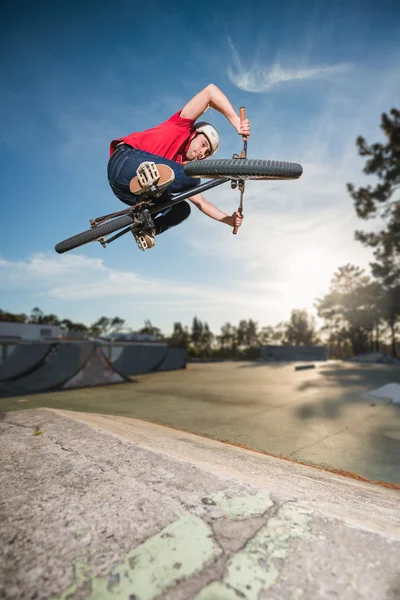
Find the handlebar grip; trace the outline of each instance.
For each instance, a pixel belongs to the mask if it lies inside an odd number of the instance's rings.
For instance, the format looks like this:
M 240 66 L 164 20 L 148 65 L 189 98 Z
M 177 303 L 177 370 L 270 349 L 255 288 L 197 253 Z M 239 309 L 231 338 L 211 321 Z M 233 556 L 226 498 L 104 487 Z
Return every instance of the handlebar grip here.
M 235 235 L 237 235 L 238 231 L 239 228 L 235 226 L 232 233 Z M 238 210 L 238 212 L 239 212 L 241 216 L 243 213 L 242 207 L 240 206 Z
M 240 120 L 243 121 L 246 119 L 246 114 L 245 107 L 240 107 Z M 244 136 L 243 134 L 242 139 L 244 141 L 248 140 L 247 139 L 247 136 Z

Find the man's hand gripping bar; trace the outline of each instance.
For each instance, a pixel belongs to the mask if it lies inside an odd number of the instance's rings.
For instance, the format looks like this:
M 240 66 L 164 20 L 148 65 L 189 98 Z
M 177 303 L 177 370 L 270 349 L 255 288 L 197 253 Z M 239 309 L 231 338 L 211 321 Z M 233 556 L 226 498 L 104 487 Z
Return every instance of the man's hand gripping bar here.
M 240 199 L 240 203 L 238 211 L 241 216 L 243 213 L 243 206 L 244 190 L 245 184 L 244 180 L 238 182 L 238 186 L 241 194 Z M 240 155 L 240 159 L 247 159 L 247 136 L 242 136 L 243 144 L 243 149 Z M 240 111 L 240 120 L 243 121 L 246 119 L 246 115 L 245 108 L 241 106 Z M 233 232 L 235 236 L 238 232 L 238 227 L 234 227 Z

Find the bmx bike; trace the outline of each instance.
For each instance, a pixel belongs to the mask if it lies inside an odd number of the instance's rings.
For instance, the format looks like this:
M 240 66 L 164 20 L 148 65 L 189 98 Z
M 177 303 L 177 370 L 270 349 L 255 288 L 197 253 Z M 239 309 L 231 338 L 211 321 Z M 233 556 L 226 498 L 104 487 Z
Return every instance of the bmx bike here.
M 238 188 L 241 193 L 239 211 L 242 215 L 245 180 L 291 180 L 298 179 L 302 174 L 303 170 L 300 164 L 290 162 L 256 159 L 247 159 L 247 140 L 243 136 L 244 147 L 240 155 L 234 154 L 232 159 L 218 159 L 196 160 L 190 162 L 184 166 L 185 175 L 195 178 L 204 178 L 213 180 L 198 185 L 190 190 L 168 197 L 165 201 L 153 206 L 149 206 L 157 195 L 156 186 L 140 196 L 140 200 L 134 205 L 124 210 L 99 217 L 90 220 L 90 229 L 58 243 L 55 247 L 56 252 L 61 254 L 81 246 L 89 242 L 98 241 L 104 248 L 110 243 L 129 232 L 136 234 L 154 227 L 152 216 L 161 213 L 172 206 L 193 196 L 230 181 L 233 189 Z M 240 110 L 241 118 L 245 116 L 243 106 Z M 106 239 L 111 234 L 117 231 L 116 234 Z M 237 234 L 237 227 L 232 232 Z

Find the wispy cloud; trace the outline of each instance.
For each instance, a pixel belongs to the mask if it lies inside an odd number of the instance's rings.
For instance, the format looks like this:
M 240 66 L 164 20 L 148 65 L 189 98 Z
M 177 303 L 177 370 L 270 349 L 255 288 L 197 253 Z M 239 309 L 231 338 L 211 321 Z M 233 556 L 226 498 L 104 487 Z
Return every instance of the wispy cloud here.
M 278 121 L 274 111 L 274 101 L 262 113 L 260 108 L 252 122 L 264 123 L 262 127 L 253 129 L 248 151 L 251 157 L 296 161 L 303 165 L 303 175 L 298 181 L 266 181 L 246 183 L 243 227 L 237 237 L 217 232 L 215 224 L 206 220 L 192 219 L 190 235 L 185 236 L 185 242 L 191 245 L 196 256 L 221 258 L 235 263 L 249 276 L 262 277 L 269 281 L 284 280 L 292 291 L 295 305 L 294 267 L 296 263 L 304 276 L 304 287 L 317 293 L 319 285 L 325 289 L 335 269 L 350 261 L 369 271 L 369 264 L 373 258 L 372 251 L 354 240 L 354 230 L 374 231 L 383 225 L 378 219 L 365 222 L 360 221 L 355 212 L 353 202 L 346 189 L 346 183 L 351 182 L 357 186 L 372 183 L 371 178 L 362 172 L 366 160 L 358 155 L 355 139 L 363 134 L 370 143 L 384 138 L 379 126 L 381 111 L 389 109 L 400 91 L 398 62 L 391 59 L 386 67 L 378 72 L 372 69 L 364 70 L 357 81 L 332 91 L 322 102 L 319 110 L 305 114 L 300 136 L 296 127 L 287 128 L 284 120 Z M 237 208 L 239 196 L 225 185 L 208 193 L 209 199 L 230 214 Z M 290 107 L 282 114 L 276 102 L 277 116 L 290 116 Z M 325 269 L 319 266 L 320 257 L 324 259 Z M 205 233 L 207 244 L 200 243 Z
M 175 320 L 189 324 L 194 315 L 207 320 L 211 327 L 216 330 L 225 321 L 236 323 L 241 319 L 250 317 L 264 324 L 273 324 L 288 318 L 294 303 L 298 302 L 300 307 L 312 307 L 314 289 L 295 290 L 291 285 L 291 277 L 295 277 L 298 286 L 299 268 L 294 270 L 289 278 L 285 277 L 285 271 L 277 271 L 274 278 L 250 278 L 240 274 L 222 286 L 218 283 L 206 286 L 193 283 L 183 283 L 177 279 L 169 278 L 144 277 L 134 272 L 112 269 L 106 266 L 103 260 L 89 258 L 83 255 L 64 255 L 60 257 L 40 253 L 19 261 L 9 261 L 0 258 L 0 291 L 14 292 L 45 311 L 57 312 L 60 317 L 79 315 L 78 320 L 92 322 L 98 316 L 112 312 L 124 318 L 129 326 L 139 319 L 152 318 L 152 314 L 157 313 L 157 322 L 165 331 Z M 309 271 L 313 273 L 311 264 Z
M 177 280 L 146 277 L 131 271 L 117 270 L 105 265 L 103 259 L 88 258 L 84 255 L 69 255 L 55 256 L 43 253 L 37 253 L 22 261 L 8 261 L 0 258 L 0 290 L 28 291 L 32 294 L 64 301 L 89 301 L 99 299 L 129 297 L 143 299 L 147 301 L 162 295 L 163 302 L 203 304 L 205 303 L 226 305 L 226 290 L 192 284 L 182 284 Z M 246 285 L 239 290 L 232 289 L 231 303 L 237 304 L 246 303 L 257 305 L 259 299 L 246 295 Z
M 278 61 L 268 67 L 255 63 L 248 67 L 244 65 L 238 53 L 231 40 L 227 38 L 232 52 L 232 59 L 233 65 L 228 65 L 228 75 L 232 83 L 242 90 L 249 92 L 260 93 L 267 92 L 276 85 L 296 80 L 322 79 L 333 75 L 347 72 L 352 67 L 348 64 L 342 64 L 323 66 L 313 66 L 283 67 Z

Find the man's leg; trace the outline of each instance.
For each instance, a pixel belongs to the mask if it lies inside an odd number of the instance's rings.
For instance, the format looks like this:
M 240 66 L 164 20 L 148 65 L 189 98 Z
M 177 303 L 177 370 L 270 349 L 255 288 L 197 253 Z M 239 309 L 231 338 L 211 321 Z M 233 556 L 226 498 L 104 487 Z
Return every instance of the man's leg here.
M 189 217 L 191 210 L 190 206 L 187 202 L 183 201 L 158 214 L 154 219 L 154 222 L 156 230 L 156 236 L 175 226 L 181 223 Z
M 108 178 L 111 188 L 116 196 L 123 202 L 131 206 L 135 204 L 141 200 L 141 178 L 145 180 L 148 176 L 152 177 L 152 166 L 147 173 L 146 168 L 136 174 L 139 167 L 145 162 L 150 162 L 158 164 L 158 170 L 164 178 L 162 182 L 171 182 L 161 196 L 150 200 L 151 207 L 161 203 L 175 194 L 195 188 L 201 182 L 196 178 L 190 178 L 184 172 L 183 165 L 158 156 L 134 149 L 126 145 L 122 145 L 117 147 L 109 161 L 108 168 Z M 190 206 L 184 201 L 157 214 L 153 218 L 155 227 L 152 231 L 132 232 L 141 251 L 151 248 L 155 245 L 155 236 L 180 223 L 190 215 Z M 172 170 L 175 178 L 171 177 Z
M 114 193 L 120 200 L 129 205 L 133 205 L 140 200 L 140 195 L 132 193 L 130 188 L 132 179 L 136 178 L 136 172 L 139 166 L 144 162 L 152 162 L 170 167 L 174 172 L 175 178 L 167 188 L 168 194 L 174 194 L 192 189 L 200 184 L 200 179 L 188 177 L 184 172 L 183 165 L 162 157 L 138 150 L 125 145 L 117 147 L 109 161 L 108 168 L 108 181 Z

